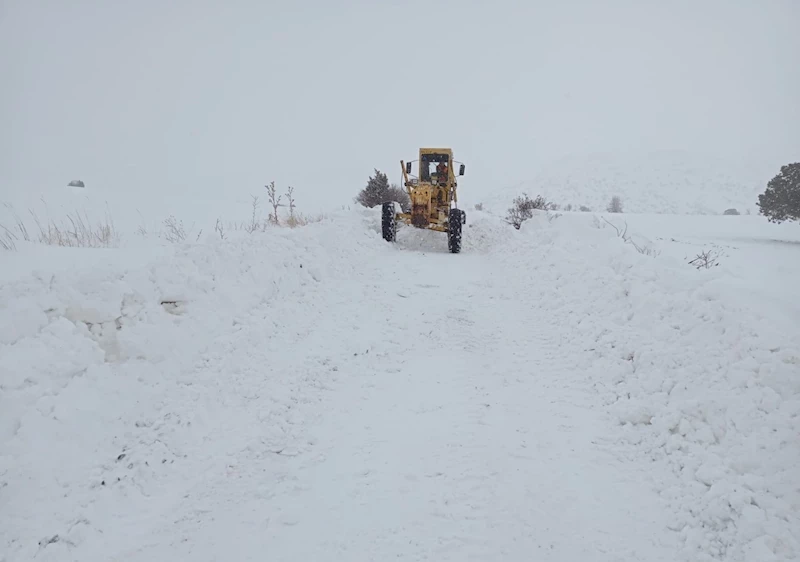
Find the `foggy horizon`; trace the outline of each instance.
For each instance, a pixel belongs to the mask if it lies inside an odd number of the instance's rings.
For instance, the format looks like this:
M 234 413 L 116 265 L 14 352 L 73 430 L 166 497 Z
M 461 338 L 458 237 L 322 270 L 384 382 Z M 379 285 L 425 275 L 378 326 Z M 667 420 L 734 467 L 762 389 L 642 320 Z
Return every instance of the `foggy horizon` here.
M 250 2 L 114 3 L 88 0 L 71 3 L 6 1 L 0 4 L 0 62 L 7 87 L 2 92 L 4 132 L 0 146 L 0 194 L 4 199 L 19 190 L 65 186 L 73 178 L 108 192 L 132 190 L 199 197 L 251 193 L 273 180 L 282 188 L 292 184 L 299 195 L 332 204 L 349 203 L 377 167 L 398 183 L 400 159 L 415 159 L 419 146 L 449 146 L 466 166 L 465 189 L 482 191 L 531 179 L 540 168 L 569 155 L 674 150 L 725 158 L 748 170 L 773 170 L 800 158 L 800 80 L 793 61 L 800 49 L 796 28 L 800 7 L 796 2 L 674 2 L 528 2 L 421 2 L 316 4 L 312 6 Z

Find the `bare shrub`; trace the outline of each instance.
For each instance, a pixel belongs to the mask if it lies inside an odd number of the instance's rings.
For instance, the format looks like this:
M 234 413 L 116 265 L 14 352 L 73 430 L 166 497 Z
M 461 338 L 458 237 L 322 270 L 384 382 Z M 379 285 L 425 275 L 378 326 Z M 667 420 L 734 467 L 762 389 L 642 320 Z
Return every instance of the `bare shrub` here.
M 582 212 L 591 212 L 591 208 L 587 207 L 588 206 L 581 205 L 578 209 Z
M 17 236 L 13 232 L 3 225 L 0 225 L 0 248 L 10 251 L 16 250 L 16 244 Z
M 620 197 L 615 195 L 612 198 L 608 206 L 607 207 L 607 211 L 611 213 L 623 213 L 623 207 L 622 202 Z
M 186 241 L 186 232 L 182 221 L 179 221 L 171 214 L 163 223 L 166 228 L 165 238 L 170 242 L 175 243 Z
M 67 214 L 66 218 L 60 222 L 48 219 L 44 221 L 32 210 L 28 210 L 38 230 L 38 236 L 33 240 L 24 221 L 18 215 L 10 204 L 4 204 L 13 216 L 15 224 L 10 228 L 4 225 L 0 225 L 0 247 L 8 250 L 16 249 L 16 242 L 22 240 L 29 242 L 33 241 L 54 246 L 95 248 L 106 247 L 116 247 L 121 239 L 113 221 L 107 212 L 104 219 L 93 223 L 86 212 L 82 214 L 77 211 Z
M 622 239 L 626 243 L 630 244 L 635 248 L 638 253 L 652 257 L 656 257 L 660 255 L 660 251 L 656 250 L 650 246 L 639 244 L 628 234 L 628 226 L 626 221 L 624 227 L 625 228 L 620 228 L 613 224 L 603 217 L 603 220 L 613 228 L 616 232 L 618 237 Z
M 113 222 L 107 214 L 104 219 L 93 224 L 85 212 L 83 216 L 79 213 L 68 214 L 66 220 L 59 223 L 52 221 L 44 224 L 34 212 L 30 211 L 39 232 L 38 241 L 48 245 L 71 247 L 98 248 L 103 247 L 116 247 L 119 243 L 119 236 Z
M 279 195 L 274 181 L 266 186 L 269 201 L 272 211 L 269 215 L 267 220 L 258 220 L 259 198 L 252 195 L 251 210 L 249 222 L 229 221 L 225 226 L 219 218 L 215 227 L 215 231 L 223 240 L 226 235 L 225 230 L 236 232 L 244 231 L 250 234 L 259 230 L 265 231 L 270 224 L 276 226 L 287 226 L 291 228 L 303 226 L 323 219 L 325 215 L 308 216 L 298 212 L 295 196 L 295 187 L 289 186 L 285 194 Z M 279 207 L 287 207 L 289 216 L 284 220 L 280 220 Z M 285 195 L 286 203 L 281 203 Z
M 703 268 L 707 269 L 718 266 L 719 264 L 718 260 L 720 256 L 720 252 L 713 250 L 707 250 L 709 251 L 704 251 L 698 254 L 691 260 L 688 263 L 699 269 Z
M 215 226 L 215 232 L 221 237 L 219 238 L 225 240 L 225 236 L 224 227 L 221 220 L 217 218 Z
M 602 217 L 605 222 L 613 228 L 616 232 L 618 237 L 622 238 L 624 240 L 626 239 L 628 226 L 626 221 L 623 228 L 618 227 L 603 217 Z
M 483 211 L 484 207 L 483 203 L 476 203 L 474 206 L 475 210 L 479 211 Z
M 9 211 L 13 216 L 15 224 L 15 228 L 18 234 L 13 234 L 12 228 L 7 230 L 11 233 L 16 239 L 21 239 L 27 242 L 31 242 L 31 237 L 23 220 L 19 216 L 13 208 L 13 206 L 7 203 L 3 204 Z
M 519 230 L 523 222 L 532 218 L 536 210 L 551 211 L 558 207 L 554 204 L 547 201 L 540 195 L 535 199 L 531 199 L 526 193 L 514 198 L 512 206 L 508 210 L 506 221 Z

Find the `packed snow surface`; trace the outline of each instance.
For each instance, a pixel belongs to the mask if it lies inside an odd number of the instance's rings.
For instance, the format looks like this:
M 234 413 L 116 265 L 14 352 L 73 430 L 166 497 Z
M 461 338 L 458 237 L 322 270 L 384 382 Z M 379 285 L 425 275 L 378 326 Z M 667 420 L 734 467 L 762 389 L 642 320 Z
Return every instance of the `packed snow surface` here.
M 361 560 L 728 561 L 762 562 L 800 560 L 800 330 L 796 289 L 800 284 L 800 233 L 795 225 L 772 225 L 758 217 L 536 216 L 517 231 L 490 214 L 468 212 L 462 254 L 448 254 L 444 235 L 405 228 L 394 246 L 381 240 L 378 211 L 341 212 L 311 225 L 180 244 L 140 242 L 117 249 L 68 249 L 22 243 L 0 258 L 0 561 Z M 708 249 L 719 266 L 695 268 L 687 262 Z

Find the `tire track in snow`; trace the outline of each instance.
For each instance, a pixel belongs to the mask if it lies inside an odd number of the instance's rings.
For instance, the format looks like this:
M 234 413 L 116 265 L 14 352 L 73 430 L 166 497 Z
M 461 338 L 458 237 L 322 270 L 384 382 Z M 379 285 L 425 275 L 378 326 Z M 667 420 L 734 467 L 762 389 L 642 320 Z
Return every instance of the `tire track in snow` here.
M 606 421 L 591 411 L 591 389 L 582 389 L 580 340 L 564 336 L 567 323 L 525 293 L 531 283 L 504 268 L 507 264 L 470 254 L 387 252 L 355 273 L 355 278 L 304 292 L 302 301 L 256 308 L 210 348 L 198 363 L 194 425 L 200 427 L 189 447 L 197 456 L 180 487 L 182 501 L 176 501 L 123 542 L 137 545 L 121 552 L 127 560 L 177 559 L 214 560 L 230 558 L 284 560 L 354 560 L 400 558 L 410 560 L 675 560 L 671 550 L 658 544 L 664 532 L 657 519 L 659 508 L 636 474 L 605 452 L 599 442 Z M 276 330 L 272 318 L 292 314 L 297 319 L 293 333 Z M 554 282 L 543 269 L 537 283 Z

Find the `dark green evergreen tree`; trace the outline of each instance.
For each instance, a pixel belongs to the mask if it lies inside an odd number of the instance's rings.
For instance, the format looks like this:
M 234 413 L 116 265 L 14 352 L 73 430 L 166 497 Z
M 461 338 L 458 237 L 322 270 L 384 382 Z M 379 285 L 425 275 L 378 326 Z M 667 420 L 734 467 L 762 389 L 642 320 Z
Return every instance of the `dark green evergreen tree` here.
M 367 184 L 357 196 L 356 201 L 366 207 L 372 208 L 388 201 L 397 201 L 406 213 L 410 208 L 410 201 L 406 191 L 395 185 L 390 185 L 387 176 L 375 168 L 375 174 L 369 178 Z
M 789 220 L 800 220 L 800 162 L 782 166 L 781 170 L 768 184 L 764 193 L 758 196 L 758 204 L 761 214 L 766 216 L 770 222 L 780 223 Z

